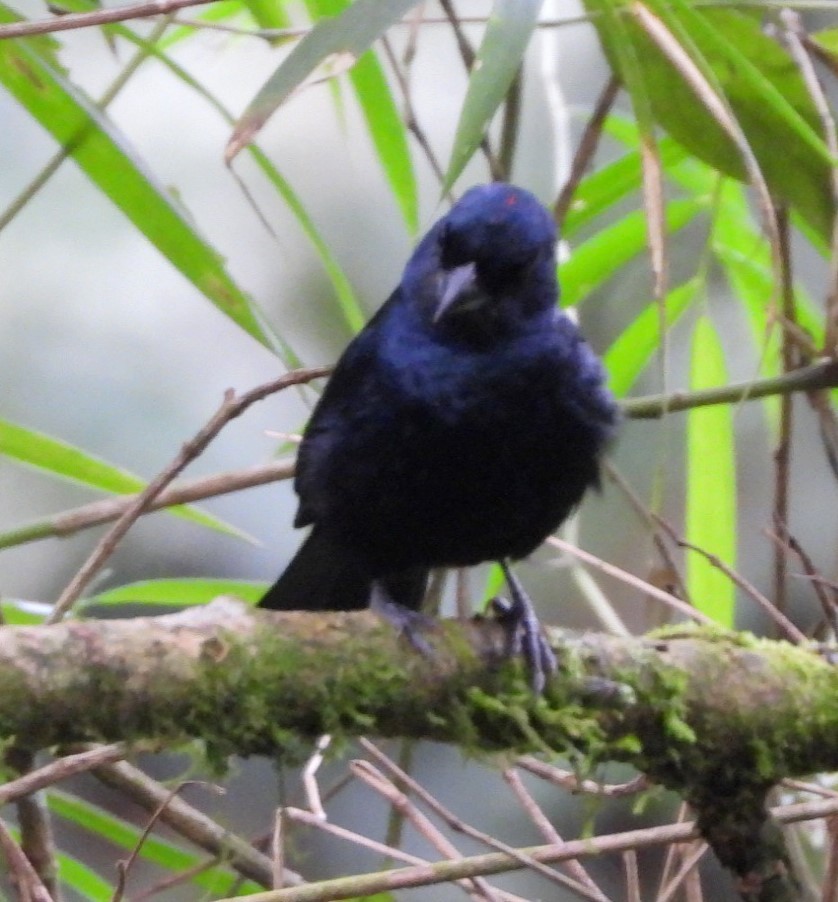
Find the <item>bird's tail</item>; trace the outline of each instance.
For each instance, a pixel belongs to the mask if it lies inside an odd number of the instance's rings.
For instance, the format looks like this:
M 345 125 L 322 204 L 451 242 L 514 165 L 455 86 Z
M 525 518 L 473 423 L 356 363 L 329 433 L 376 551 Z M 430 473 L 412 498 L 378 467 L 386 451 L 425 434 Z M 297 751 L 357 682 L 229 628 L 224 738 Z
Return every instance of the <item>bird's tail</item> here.
M 322 528 L 315 527 L 280 577 L 259 602 L 260 607 L 275 610 L 344 611 L 363 609 L 369 605 L 373 578 L 357 557 L 332 539 Z M 428 574 L 427 568 L 413 567 L 396 573 L 379 577 L 378 584 L 390 601 L 413 610 L 420 609 L 424 597 Z
M 260 607 L 276 610 L 302 610 L 317 611 L 362 609 L 368 605 L 372 582 L 371 576 L 357 563 L 357 558 L 335 542 L 321 529 L 315 527 L 280 577 L 259 602 Z

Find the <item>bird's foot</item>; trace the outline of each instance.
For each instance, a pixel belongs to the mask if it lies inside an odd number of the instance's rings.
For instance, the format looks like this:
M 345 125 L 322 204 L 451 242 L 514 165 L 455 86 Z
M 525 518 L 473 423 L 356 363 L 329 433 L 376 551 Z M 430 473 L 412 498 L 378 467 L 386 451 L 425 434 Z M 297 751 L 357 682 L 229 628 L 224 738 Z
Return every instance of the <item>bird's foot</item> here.
M 433 657 L 434 650 L 423 634 L 436 626 L 436 620 L 422 613 L 406 607 L 391 600 L 386 590 L 376 580 L 373 584 L 370 600 L 370 609 L 393 626 L 399 634 L 403 635 L 415 650 L 428 657 Z
M 505 563 L 500 563 L 510 592 L 511 602 L 504 599 L 493 599 L 493 605 L 498 619 L 507 631 L 507 654 L 512 655 L 522 655 L 530 672 L 531 684 L 536 694 L 542 694 L 548 677 L 557 670 L 557 659 L 544 634 L 532 603 L 520 582 Z

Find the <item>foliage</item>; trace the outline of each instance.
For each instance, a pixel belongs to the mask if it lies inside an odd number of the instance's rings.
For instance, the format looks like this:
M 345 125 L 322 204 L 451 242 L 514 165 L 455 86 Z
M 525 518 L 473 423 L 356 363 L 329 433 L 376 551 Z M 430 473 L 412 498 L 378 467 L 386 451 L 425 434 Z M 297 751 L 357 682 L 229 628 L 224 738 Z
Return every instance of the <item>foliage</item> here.
M 835 279 L 836 130 L 819 81 L 838 69 L 838 28 L 808 34 L 794 17 L 768 4 L 706 4 L 693 0 L 585 0 L 584 28 L 595 29 L 608 67 L 621 84 L 631 114 L 608 108 L 589 131 L 600 152 L 579 150 L 571 203 L 555 201 L 564 237 L 572 249 L 560 265 L 563 305 L 579 307 L 584 318 L 607 318 L 611 339 L 602 350 L 614 392 L 623 399 L 642 386 L 665 394 L 721 385 L 746 369 L 751 380 L 776 380 L 779 392 L 760 402 L 768 448 L 777 448 L 772 509 L 774 581 L 766 593 L 781 606 L 786 596 L 790 477 L 786 454 L 792 438 L 791 399 L 780 391 L 790 369 L 835 352 L 838 287 L 800 282 L 798 260 L 818 258 Z M 97 102 L 65 66 L 67 15 L 50 20 L 42 33 L 16 37 L 0 32 L 0 86 L 54 138 L 60 154 L 0 217 L 0 230 L 19 217 L 63 159 L 70 159 L 89 179 L 88 191 L 106 197 L 230 324 L 292 367 L 305 359 L 292 328 L 270 323 L 264 300 L 242 283 L 180 198 L 155 175 L 138 138 L 108 112 L 111 102 L 142 66 L 155 66 L 198 104 L 206 104 L 229 132 L 228 163 L 246 153 L 311 245 L 331 290 L 334 319 L 357 331 L 366 318 L 341 256 L 320 227 L 311 197 L 293 188 L 263 140 L 263 128 L 326 81 L 333 92 L 335 117 L 342 118 L 349 91 L 357 104 L 381 175 L 411 240 L 422 229 L 422 201 L 457 194 L 476 178 L 514 178 L 524 81 L 536 79 L 540 40 L 564 23 L 548 22 L 539 2 L 496 0 L 471 32 L 446 2 L 441 24 L 418 0 L 308 0 L 302 5 L 248 0 L 195 1 L 189 23 L 160 15 L 152 28 L 129 13 L 109 18 L 91 0 L 69 0 L 61 6 L 103 37 L 99 52 L 128 45 L 136 52 L 111 94 Z M 742 397 L 731 395 L 724 404 L 693 410 L 675 426 L 649 428 L 649 445 L 659 447 L 652 487 L 631 498 L 647 525 L 635 559 L 674 540 L 690 548 L 683 579 L 677 547 L 651 569 L 721 627 L 734 627 L 745 597 L 729 574 L 737 567 L 743 458 L 737 427 Z M 269 44 L 275 68 L 238 116 L 179 62 L 178 53 L 204 41 L 211 26 Z M 0 419 L 0 456 L 56 477 L 116 495 L 140 491 L 144 483 L 125 468 L 27 425 Z M 431 30 L 442 28 L 455 39 L 469 75 L 451 145 L 443 158 L 417 112 L 412 57 Z M 148 580 L 103 592 L 86 589 L 76 613 L 137 602 L 161 605 L 198 604 L 225 590 L 255 600 L 259 586 L 208 578 L 189 580 Z M 89 803 L 55 791 L 48 801 L 54 812 L 125 848 L 139 840 L 136 830 Z M 109 898 L 110 888 L 81 861 L 61 860 L 61 880 L 86 899 Z M 140 854 L 175 872 L 198 863 L 174 842 L 158 839 L 142 842 Z M 0 550 L 62 533 L 46 518 L 0 533 Z M 827 393 L 810 394 L 826 455 L 834 461 L 836 428 Z M 235 892 L 231 871 L 218 861 L 189 879 L 203 891 Z M 646 300 L 636 309 L 620 309 L 618 287 L 652 265 Z M 189 504 L 171 510 L 196 525 L 239 535 L 237 528 Z M 38 621 L 45 609 L 5 598 L 1 608 L 8 623 Z M 11 29 L 32 21 L 10 6 L 0 6 L 0 23 Z M 579 583 L 593 608 L 605 595 L 587 574 Z M 681 453 L 684 444 L 683 485 L 675 487 L 668 458 Z M 684 510 L 683 530 L 659 524 L 660 515 Z M 543 185 L 554 164 L 545 152 Z

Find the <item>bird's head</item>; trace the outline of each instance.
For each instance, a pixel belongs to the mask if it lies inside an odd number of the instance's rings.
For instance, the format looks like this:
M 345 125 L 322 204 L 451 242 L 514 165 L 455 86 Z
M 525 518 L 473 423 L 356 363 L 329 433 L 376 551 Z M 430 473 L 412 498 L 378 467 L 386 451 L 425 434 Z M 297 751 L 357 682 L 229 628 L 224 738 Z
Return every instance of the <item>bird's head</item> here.
M 485 321 L 507 316 L 526 316 L 555 305 L 557 290 L 555 278 L 555 253 L 556 229 L 550 215 L 531 193 L 508 184 L 495 183 L 470 189 L 445 217 L 436 224 L 418 248 L 406 271 L 406 277 L 417 276 L 422 285 L 423 304 L 433 323 L 467 324 L 468 319 Z

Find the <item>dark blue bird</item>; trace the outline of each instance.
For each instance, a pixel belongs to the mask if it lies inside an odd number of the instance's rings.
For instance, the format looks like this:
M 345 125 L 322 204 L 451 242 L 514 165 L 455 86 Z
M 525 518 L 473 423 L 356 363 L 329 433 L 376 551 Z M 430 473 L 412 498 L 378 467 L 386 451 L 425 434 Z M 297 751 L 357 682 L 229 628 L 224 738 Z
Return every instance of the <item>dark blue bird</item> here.
M 301 501 L 294 525 L 314 527 L 294 559 L 259 604 L 278 610 L 352 610 L 372 605 L 409 630 L 411 613 L 420 607 L 430 568 L 467 566 L 493 560 L 503 564 L 513 601 L 504 616 L 528 659 L 537 688 L 556 665 L 527 598 L 506 564 L 530 553 L 571 514 L 587 488 L 598 482 L 599 458 L 618 420 L 615 403 L 604 385 L 602 367 L 572 321 L 557 307 L 556 230 L 550 215 L 528 191 L 498 183 L 471 189 L 425 236 L 408 262 L 398 288 L 342 355 L 309 423 L 299 453 L 295 487 Z

